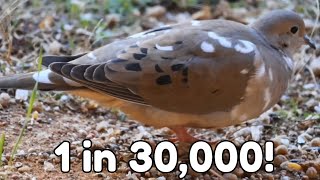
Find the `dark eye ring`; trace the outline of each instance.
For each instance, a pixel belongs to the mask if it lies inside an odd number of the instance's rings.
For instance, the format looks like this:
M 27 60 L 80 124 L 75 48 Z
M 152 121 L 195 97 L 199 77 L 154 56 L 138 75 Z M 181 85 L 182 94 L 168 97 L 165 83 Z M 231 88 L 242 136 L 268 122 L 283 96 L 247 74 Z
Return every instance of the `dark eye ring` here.
M 292 31 L 290 32 L 294 34 L 298 32 L 299 28 L 297 26 L 293 26 L 290 31 Z

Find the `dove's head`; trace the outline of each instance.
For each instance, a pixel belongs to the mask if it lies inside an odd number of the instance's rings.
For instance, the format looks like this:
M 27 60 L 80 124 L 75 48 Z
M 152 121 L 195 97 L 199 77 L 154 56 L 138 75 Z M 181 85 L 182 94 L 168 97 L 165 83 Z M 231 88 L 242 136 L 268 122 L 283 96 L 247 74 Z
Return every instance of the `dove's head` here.
M 265 37 L 273 46 L 278 48 L 286 52 L 291 54 L 298 50 L 302 45 L 306 44 L 315 49 L 316 47 L 310 38 L 306 35 L 305 26 L 303 19 L 296 13 L 291 11 L 283 10 L 275 10 L 263 16 L 254 23 L 252 25 L 253 28 L 261 32 Z

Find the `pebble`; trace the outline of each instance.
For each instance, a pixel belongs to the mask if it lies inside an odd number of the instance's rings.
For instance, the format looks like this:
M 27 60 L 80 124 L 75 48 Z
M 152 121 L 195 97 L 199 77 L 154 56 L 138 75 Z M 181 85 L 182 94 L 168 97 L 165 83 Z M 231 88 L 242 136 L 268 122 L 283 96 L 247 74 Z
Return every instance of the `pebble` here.
M 314 138 L 311 142 L 311 146 L 316 147 L 320 147 L 320 138 L 318 137 L 316 138 Z
M 106 131 L 110 126 L 108 121 L 103 121 L 99 122 L 96 126 L 96 131 L 101 132 Z
M 51 172 L 55 171 L 55 168 L 53 164 L 47 161 L 44 161 L 44 170 L 47 172 Z
M 166 8 L 162 6 L 158 5 L 157 6 L 149 7 L 146 9 L 146 11 L 145 15 L 149 17 L 153 17 L 158 18 L 163 16 L 166 12 Z
M 284 162 L 288 161 L 288 159 L 283 155 L 277 155 L 274 159 L 274 164 L 276 167 L 280 167 L 280 165 Z
M 299 164 L 290 162 L 284 162 L 279 166 L 283 169 L 285 169 L 291 171 L 301 171 L 302 169 L 302 168 Z
M 22 173 L 26 172 L 30 172 L 31 170 L 32 169 L 28 166 L 23 166 L 19 168 L 18 171 L 18 172 Z
M 287 155 L 288 153 L 288 149 L 285 145 L 282 145 L 278 146 L 275 150 L 275 154 L 278 155 Z
M 306 175 L 311 179 L 317 179 L 318 178 L 318 174 L 317 170 L 313 167 L 309 167 L 306 172 Z
M 29 95 L 29 91 L 27 90 L 25 90 L 17 89 L 15 93 L 15 99 L 17 100 L 26 101 L 27 100 Z
M 223 175 L 223 178 L 226 180 L 238 180 L 238 178 L 235 174 L 229 173 L 227 173 Z
M 10 102 L 10 97 L 8 93 L 1 93 L 0 96 L 0 105 L 2 105 L 4 107 L 8 107 Z
M 14 166 L 16 167 L 14 168 L 19 168 L 23 166 L 24 165 L 20 162 L 16 162 Z

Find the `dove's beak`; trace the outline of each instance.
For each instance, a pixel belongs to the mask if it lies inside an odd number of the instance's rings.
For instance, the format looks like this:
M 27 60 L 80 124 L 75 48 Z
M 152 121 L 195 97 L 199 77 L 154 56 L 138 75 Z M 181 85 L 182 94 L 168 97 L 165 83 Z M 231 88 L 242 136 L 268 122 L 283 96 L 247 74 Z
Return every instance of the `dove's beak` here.
M 311 40 L 311 38 L 306 35 L 305 34 L 304 39 L 305 43 L 311 47 L 311 48 L 316 49 L 316 47 L 315 42 Z

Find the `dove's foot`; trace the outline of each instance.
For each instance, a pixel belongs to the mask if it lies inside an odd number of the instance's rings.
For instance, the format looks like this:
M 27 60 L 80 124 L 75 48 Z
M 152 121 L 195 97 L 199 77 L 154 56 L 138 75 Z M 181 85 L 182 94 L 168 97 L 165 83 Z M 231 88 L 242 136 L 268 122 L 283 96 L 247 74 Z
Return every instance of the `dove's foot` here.
M 197 141 L 201 141 L 201 139 L 196 138 L 192 136 L 188 133 L 186 128 L 184 127 L 171 127 L 170 129 L 175 132 L 176 136 L 175 138 L 171 138 L 169 139 L 170 141 L 175 143 L 178 142 L 187 143 L 191 144 Z M 214 141 L 208 142 L 211 146 L 215 147 L 215 146 L 219 141 L 220 140 L 216 140 Z

